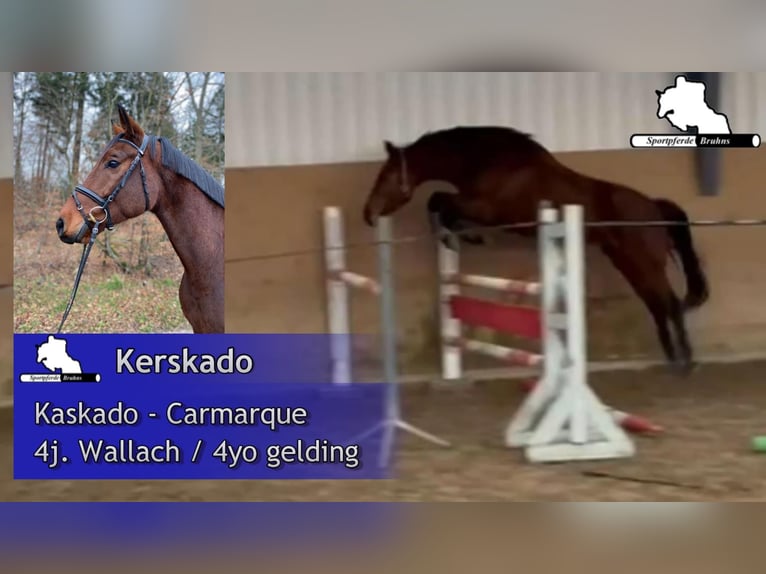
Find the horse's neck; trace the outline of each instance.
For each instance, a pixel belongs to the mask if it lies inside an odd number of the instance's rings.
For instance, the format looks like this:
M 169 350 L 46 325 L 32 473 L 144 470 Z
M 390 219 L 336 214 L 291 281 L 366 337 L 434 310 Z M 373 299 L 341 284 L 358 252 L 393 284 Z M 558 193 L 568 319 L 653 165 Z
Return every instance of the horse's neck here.
M 415 187 L 430 181 L 444 181 L 460 188 L 464 176 L 463 159 L 461 154 L 444 145 L 428 147 L 420 147 L 416 144 L 405 152 L 413 173 L 411 184 Z
M 204 195 L 194 184 L 182 177 L 173 174 L 163 177 L 165 188 L 161 194 L 153 211 L 162 224 L 190 279 L 196 277 L 200 280 L 213 281 L 223 268 L 223 220 L 223 210 Z

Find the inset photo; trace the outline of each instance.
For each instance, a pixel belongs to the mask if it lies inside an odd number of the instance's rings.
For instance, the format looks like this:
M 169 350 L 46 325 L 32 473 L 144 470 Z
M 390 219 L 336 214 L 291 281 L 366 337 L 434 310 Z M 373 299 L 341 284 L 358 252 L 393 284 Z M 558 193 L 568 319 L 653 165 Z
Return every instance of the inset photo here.
M 14 333 L 224 333 L 224 259 L 225 75 L 221 72 L 20 72 L 14 74 Z
M 0 140 L 0 201 L 6 208 L 0 210 L 0 423 L 3 408 L 11 404 L 13 384 L 12 360 L 13 284 L 13 211 L 11 207 L 13 203 L 13 148 L 12 125 L 12 72 L 0 72 L 0 133 L 5 134 Z

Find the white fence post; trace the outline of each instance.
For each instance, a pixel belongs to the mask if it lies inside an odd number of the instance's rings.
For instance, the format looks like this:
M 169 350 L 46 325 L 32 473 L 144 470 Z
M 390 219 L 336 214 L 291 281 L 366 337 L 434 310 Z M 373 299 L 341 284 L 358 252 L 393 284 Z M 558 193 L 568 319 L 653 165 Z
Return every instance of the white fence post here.
M 573 403 L 571 425 L 571 442 L 575 444 L 584 444 L 588 441 L 589 427 L 585 388 L 587 376 L 586 307 L 584 267 L 584 243 L 583 208 L 579 205 L 565 205 L 564 210 L 565 248 L 565 283 L 564 294 L 567 320 L 566 343 L 568 362 L 568 384 L 575 388 L 572 397 Z
M 544 357 L 542 378 L 528 396 L 506 429 L 505 444 L 512 448 L 526 446 L 537 420 L 555 397 L 562 382 L 563 373 L 561 368 L 565 350 L 561 340 L 561 320 L 566 316 L 556 312 L 562 287 L 561 278 L 564 262 L 559 244 L 562 238 L 562 225 L 559 221 L 559 211 L 549 206 L 542 205 L 539 211 L 538 246 L 539 268 L 541 291 L 539 302 L 540 318 L 543 332 L 542 353 Z
M 441 237 L 438 237 L 439 298 L 440 328 L 440 341 L 442 352 L 442 375 L 445 380 L 456 380 L 462 378 L 462 363 L 461 348 L 457 345 L 462 334 L 461 322 L 452 316 L 450 304 L 450 299 L 460 294 L 460 287 L 457 278 L 460 271 L 459 265 L 460 257 L 456 241 L 456 250 L 451 250 L 444 245 Z
M 327 296 L 328 330 L 331 340 L 332 381 L 337 384 L 351 384 L 351 354 L 349 308 L 349 289 L 345 282 L 340 279 L 339 274 L 344 271 L 346 267 L 344 245 L 343 218 L 340 209 L 336 207 L 324 207 L 324 228 Z

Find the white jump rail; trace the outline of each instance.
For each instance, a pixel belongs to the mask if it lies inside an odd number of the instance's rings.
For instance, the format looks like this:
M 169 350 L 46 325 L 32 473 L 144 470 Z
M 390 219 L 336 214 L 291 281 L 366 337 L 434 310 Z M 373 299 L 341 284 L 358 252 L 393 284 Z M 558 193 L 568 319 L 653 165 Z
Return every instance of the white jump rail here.
M 451 315 L 450 300 L 461 293 L 460 287 L 473 287 L 507 293 L 541 297 L 541 301 L 549 300 L 562 278 L 558 277 L 551 281 L 524 281 L 497 277 L 460 273 L 460 256 L 457 250 L 449 249 L 439 242 L 438 256 L 439 274 L 440 320 L 442 348 L 442 375 L 445 380 L 459 380 L 463 377 L 462 358 L 462 351 L 467 351 L 491 357 L 515 366 L 528 367 L 535 367 L 545 363 L 545 355 L 469 339 L 463 338 L 461 322 Z M 540 245 L 540 263 L 543 270 L 550 265 L 551 251 Z M 542 221 L 551 224 L 557 222 L 558 216 L 555 210 L 542 210 L 541 215 Z M 561 327 L 566 317 L 558 313 L 552 313 L 546 318 L 549 323 L 557 322 Z M 558 361 L 556 357 L 549 356 L 549 360 Z M 558 349 L 550 349 L 555 353 Z
M 459 349 L 491 357 L 509 364 L 526 367 L 537 367 L 542 365 L 545 359 L 544 355 L 485 342 L 463 338 L 461 338 L 457 341 L 449 342 L 450 346 L 457 346 Z
M 444 379 L 460 379 L 462 359 L 460 353 L 455 353 L 455 349 L 480 354 L 491 357 L 510 365 L 533 368 L 543 365 L 545 361 L 544 355 L 531 352 L 464 338 L 450 338 L 450 334 L 459 334 L 460 323 L 451 316 L 449 306 L 445 304 L 442 308 L 445 315 L 442 319 L 442 325 L 446 325 L 442 354 Z M 440 244 L 440 277 L 442 288 L 442 298 L 448 302 L 450 297 L 459 293 L 455 286 L 480 288 L 487 290 L 545 298 L 552 295 L 544 291 L 544 285 L 552 285 L 555 292 L 557 280 L 547 283 L 459 273 L 459 254 Z M 606 405 L 616 422 L 630 432 L 642 433 L 660 431 L 660 427 L 642 417 L 616 409 Z M 560 313 L 548 313 L 545 317 L 549 326 L 561 329 L 566 329 L 567 315 Z M 550 254 L 540 247 L 540 263 L 541 269 L 549 264 Z M 557 216 L 554 211 L 541 217 L 550 217 L 549 223 L 555 223 Z M 558 279 L 559 286 L 564 289 L 563 278 Z
M 565 218 L 561 223 L 557 210 L 547 208 L 540 211 L 539 250 L 541 277 L 539 283 L 460 274 L 458 253 L 439 244 L 440 289 L 443 379 L 449 380 L 462 379 L 462 351 L 467 350 L 491 356 L 516 365 L 542 366 L 542 377 L 530 392 L 506 429 L 505 442 L 508 447 L 525 449 L 527 459 L 532 462 L 557 462 L 632 457 L 635 453 L 635 445 L 620 424 L 624 414 L 602 404 L 587 383 L 587 368 L 585 311 L 583 214 L 581 206 L 566 206 L 563 210 Z M 539 296 L 543 353 L 537 354 L 463 338 L 461 321 L 452 316 L 450 300 L 460 294 L 460 286 L 470 286 Z
M 448 277 L 443 277 L 442 282 L 447 283 L 456 284 L 461 286 L 482 288 L 514 294 L 527 295 L 540 295 L 542 291 L 542 285 L 537 282 L 528 282 L 516 280 L 486 276 L 465 274 Z

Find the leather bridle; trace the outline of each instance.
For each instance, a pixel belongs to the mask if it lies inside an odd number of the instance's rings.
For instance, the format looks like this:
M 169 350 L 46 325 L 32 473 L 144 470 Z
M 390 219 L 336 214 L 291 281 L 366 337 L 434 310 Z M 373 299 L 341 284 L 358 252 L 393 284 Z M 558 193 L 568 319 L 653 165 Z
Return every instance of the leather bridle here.
M 125 186 L 129 178 L 138 166 L 145 200 L 145 212 L 150 210 L 150 195 L 147 187 L 146 176 L 142 161 L 150 138 L 145 134 L 141 144 L 137 146 L 132 142 L 121 137 L 116 138 L 107 149 L 117 143 L 125 143 L 135 148 L 137 154 L 118 184 L 108 196 L 103 197 L 92 190 L 82 185 L 75 186 L 72 194 L 76 207 L 83 219 L 83 224 L 74 239 L 74 243 L 79 242 L 90 229 L 91 236 L 87 244 L 83 246 L 83 251 L 70 298 L 56 333 L 60 333 L 74 303 L 84 269 L 92 247 L 96 240 L 102 223 L 109 232 L 114 229 L 110 208 L 110 204 L 115 200 L 119 193 Z M 79 198 L 79 193 L 97 204 L 86 212 Z

